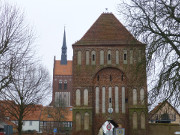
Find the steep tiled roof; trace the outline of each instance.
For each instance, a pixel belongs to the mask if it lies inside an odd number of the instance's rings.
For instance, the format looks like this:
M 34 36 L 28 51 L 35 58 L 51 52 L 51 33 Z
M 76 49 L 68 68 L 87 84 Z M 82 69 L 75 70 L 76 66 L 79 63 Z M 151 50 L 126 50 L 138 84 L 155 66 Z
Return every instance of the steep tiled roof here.
M 122 44 L 142 44 L 133 37 L 130 33 L 119 21 L 112 13 L 104 13 L 100 15 L 100 16 L 96 21 L 86 33 L 81 39 L 74 44 L 75 45 L 105 45 Z
M 28 108 L 26 109 L 30 109 L 26 114 L 23 119 L 24 120 L 30 121 L 31 120 L 35 121 L 39 121 L 41 113 L 41 111 L 43 107 L 42 105 L 35 105 L 35 106 L 31 108 Z M 10 115 L 10 120 L 17 120 L 15 117 L 11 116 Z
M 28 114 L 22 119 L 25 120 L 39 120 L 40 119 L 41 111 L 43 107 L 42 105 L 35 105 L 35 107 L 30 110 L 32 111 L 28 112 Z
M 67 65 L 62 65 L 60 64 L 60 60 L 55 60 L 54 63 L 54 75 L 72 75 L 72 61 L 67 61 Z
M 0 103 L 0 115 L 5 117 L 9 117 L 10 120 L 16 120 L 18 119 L 14 116 L 18 116 L 19 114 L 19 106 L 17 104 L 16 105 L 14 101 L 5 100 L 1 100 Z M 23 118 L 23 120 L 39 120 L 41 112 L 41 111 L 43 107 L 42 105 L 32 105 L 34 106 L 29 105 L 25 110 L 24 114 L 26 115 Z
M 64 118 L 62 118 L 62 121 L 72 121 L 72 107 L 67 107 L 64 109 L 63 107 L 62 111 L 60 107 L 60 109 L 52 107 L 53 106 L 47 106 L 49 107 L 44 107 L 41 114 L 40 121 L 56 121 L 60 118 L 58 117 L 64 116 Z M 58 116 L 61 111 L 62 113 L 62 115 L 60 116 Z M 50 116 L 50 117 L 48 116 L 49 114 Z

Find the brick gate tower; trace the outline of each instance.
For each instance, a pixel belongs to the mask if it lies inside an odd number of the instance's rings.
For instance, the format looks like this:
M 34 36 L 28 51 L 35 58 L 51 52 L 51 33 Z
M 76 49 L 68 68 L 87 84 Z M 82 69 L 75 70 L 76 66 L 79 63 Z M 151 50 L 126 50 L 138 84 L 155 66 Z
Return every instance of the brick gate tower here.
M 145 54 L 145 45 L 135 39 L 119 21 L 112 13 L 103 13 L 96 21 L 80 40 L 73 44 L 73 108 L 73 135 L 102 135 L 103 125 L 107 122 L 113 125 L 114 129 L 119 127 L 125 129 L 125 135 L 147 135 L 147 99 L 146 101 L 147 93 L 146 77 Z

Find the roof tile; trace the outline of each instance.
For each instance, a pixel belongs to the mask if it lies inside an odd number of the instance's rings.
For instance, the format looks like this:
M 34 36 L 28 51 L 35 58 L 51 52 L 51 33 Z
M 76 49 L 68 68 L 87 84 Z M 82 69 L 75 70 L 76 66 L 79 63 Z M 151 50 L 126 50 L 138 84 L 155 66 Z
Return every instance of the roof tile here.
M 72 61 L 67 61 L 67 65 L 62 65 L 60 64 L 60 60 L 55 60 L 54 67 L 54 75 L 72 75 Z
M 58 121 L 59 117 L 61 117 L 63 115 L 64 115 L 64 119 L 63 117 L 62 121 L 72 121 L 72 114 L 73 116 L 72 111 L 72 107 L 68 107 L 61 109 L 60 107 L 59 110 L 57 106 L 57 108 L 55 108 L 51 106 L 47 106 L 49 107 L 44 107 L 41 114 L 40 121 Z M 53 115 L 52 117 L 48 117 L 48 114 Z M 59 113 L 63 114 L 60 116 L 59 116 L 58 117 Z M 48 113 L 49 112 L 51 113 Z
M 100 16 L 96 21 L 91 27 L 80 40 L 75 43 L 74 45 L 98 45 L 123 44 L 142 44 L 142 43 L 135 39 L 132 35 L 119 21 L 112 13 L 104 13 L 100 15 Z

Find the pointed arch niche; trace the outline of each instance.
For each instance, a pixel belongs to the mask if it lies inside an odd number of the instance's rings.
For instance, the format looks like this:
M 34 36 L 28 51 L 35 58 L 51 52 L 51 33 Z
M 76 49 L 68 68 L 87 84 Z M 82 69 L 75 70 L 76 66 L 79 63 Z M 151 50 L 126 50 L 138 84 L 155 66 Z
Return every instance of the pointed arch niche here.
M 82 130 L 81 129 L 81 115 L 82 114 L 78 113 L 76 115 L 76 131 Z
M 84 116 L 84 130 L 89 130 L 89 126 L 90 120 L 89 121 L 90 118 L 89 113 L 86 112 Z
M 81 104 L 80 102 L 81 98 L 80 100 L 81 94 L 79 89 L 77 89 L 76 92 L 76 106 L 80 106 Z

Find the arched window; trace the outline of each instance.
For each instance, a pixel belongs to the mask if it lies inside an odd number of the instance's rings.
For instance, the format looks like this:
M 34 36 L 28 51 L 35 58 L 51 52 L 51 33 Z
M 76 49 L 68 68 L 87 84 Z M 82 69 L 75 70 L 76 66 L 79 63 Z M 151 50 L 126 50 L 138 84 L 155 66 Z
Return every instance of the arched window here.
M 133 105 L 137 105 L 137 90 L 135 89 L 133 89 Z
M 62 80 L 59 80 L 59 88 L 58 86 L 59 90 L 62 90 Z
M 108 50 L 107 57 L 107 64 L 111 64 L 111 50 Z
M 86 65 L 89 65 L 89 51 L 86 51 Z
M 64 90 L 68 89 L 67 88 L 67 81 L 65 79 L 64 84 Z
M 115 112 L 118 113 L 119 113 L 119 97 L 118 99 L 119 95 L 119 90 L 118 86 L 115 86 Z
M 122 113 L 125 113 L 125 87 L 122 87 Z
M 80 106 L 81 105 L 80 102 L 81 99 L 79 98 L 81 97 L 80 94 L 80 90 L 78 88 L 76 91 L 76 106 Z
M 96 87 L 96 113 L 99 113 L 99 87 Z
M 141 129 L 145 129 L 145 113 L 143 111 L 141 114 Z
M 135 111 L 133 114 L 133 129 L 137 129 L 137 113 Z
M 116 50 L 116 63 L 118 66 L 119 62 L 119 52 L 120 51 Z
M 102 87 L 102 113 L 105 113 L 106 112 L 105 107 L 106 109 L 105 104 L 105 87 Z
M 143 105 L 145 100 L 144 94 L 144 90 L 143 87 L 140 91 L 140 100 L 142 105 Z
M 100 65 L 104 65 L 104 51 L 102 49 L 100 52 Z
M 91 53 L 91 65 L 95 65 L 96 63 L 96 53 L 97 52 L 93 51 Z
M 84 91 L 84 105 L 87 106 L 88 104 L 88 90 L 86 88 Z
M 89 113 L 86 112 L 84 116 L 84 130 L 88 130 L 89 128 L 89 122 L 90 116 L 89 118 Z
M 76 131 L 82 130 L 81 129 L 81 115 L 82 114 L 78 113 L 76 115 Z
M 81 51 L 78 51 L 78 55 L 77 60 L 78 65 L 81 65 L 81 60 L 82 62 L 81 58 L 82 60 L 81 55 Z

